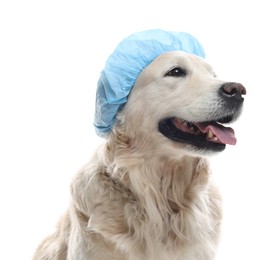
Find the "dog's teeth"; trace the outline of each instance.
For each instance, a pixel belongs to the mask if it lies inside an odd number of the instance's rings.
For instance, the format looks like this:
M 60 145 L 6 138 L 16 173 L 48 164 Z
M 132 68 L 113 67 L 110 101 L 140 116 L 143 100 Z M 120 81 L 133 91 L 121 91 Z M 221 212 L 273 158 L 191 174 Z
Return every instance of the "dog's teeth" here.
M 213 140 L 217 142 L 219 139 L 215 136 L 213 139 Z
M 209 130 L 208 133 L 208 138 L 210 139 L 214 136 L 211 130 Z M 217 138 L 217 137 L 216 136 L 216 138 Z

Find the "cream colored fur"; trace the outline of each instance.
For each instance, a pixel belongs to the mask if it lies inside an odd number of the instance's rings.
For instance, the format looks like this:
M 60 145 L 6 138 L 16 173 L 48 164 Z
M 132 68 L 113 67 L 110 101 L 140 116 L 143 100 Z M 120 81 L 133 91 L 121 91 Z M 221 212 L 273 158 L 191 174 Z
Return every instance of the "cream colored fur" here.
M 218 242 L 221 219 L 221 202 L 219 194 L 213 183 L 207 160 L 203 151 L 199 151 L 188 145 L 171 141 L 158 132 L 158 122 L 165 117 L 172 116 L 184 118 L 190 121 L 205 121 L 214 113 L 221 113 L 217 96 L 218 89 L 223 82 L 217 79 L 209 65 L 203 60 L 195 56 L 181 52 L 170 52 L 161 55 L 143 70 L 136 83 L 123 110 L 118 115 L 116 125 L 105 144 L 98 148 L 92 160 L 76 175 L 71 185 L 72 201 L 68 211 L 61 220 L 56 233 L 43 241 L 35 253 L 34 260 L 176 260 L 213 260 Z M 169 69 L 178 65 L 187 69 L 188 76 L 183 78 L 163 77 Z

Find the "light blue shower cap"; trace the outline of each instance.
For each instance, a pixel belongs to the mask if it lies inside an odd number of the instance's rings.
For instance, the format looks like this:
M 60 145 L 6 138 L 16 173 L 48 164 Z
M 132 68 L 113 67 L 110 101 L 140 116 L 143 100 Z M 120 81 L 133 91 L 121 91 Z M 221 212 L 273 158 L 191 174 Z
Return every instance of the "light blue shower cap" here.
M 121 110 L 127 101 L 129 93 L 134 85 L 137 78 L 144 68 L 152 62 L 157 57 L 163 53 L 171 51 L 181 50 L 204 58 L 205 56 L 204 51 L 198 40 L 188 33 L 180 32 L 165 31 L 158 29 L 154 29 L 136 33 L 129 36 L 122 41 L 108 58 L 106 62 L 105 67 L 101 73 L 97 86 L 94 125 L 97 134 L 101 137 L 106 137 L 113 127 L 115 122 L 117 113 Z

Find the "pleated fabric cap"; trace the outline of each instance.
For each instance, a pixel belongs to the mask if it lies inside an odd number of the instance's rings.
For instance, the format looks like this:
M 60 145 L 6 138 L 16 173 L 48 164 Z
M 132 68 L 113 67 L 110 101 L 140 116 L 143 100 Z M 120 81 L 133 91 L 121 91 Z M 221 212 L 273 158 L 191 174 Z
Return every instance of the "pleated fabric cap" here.
M 127 101 L 130 92 L 135 83 L 137 78 L 144 68 L 152 62 L 157 57 L 161 54 L 167 52 L 181 50 L 204 58 L 205 54 L 202 46 L 195 37 L 185 32 L 166 31 L 158 29 L 153 29 L 132 34 L 119 43 L 119 44 L 114 51 L 108 58 L 106 62 L 105 67 L 102 71 L 97 85 L 95 111 L 94 126 L 97 134 L 101 137 L 106 137 L 112 129 L 115 123 L 117 113 L 121 110 Z

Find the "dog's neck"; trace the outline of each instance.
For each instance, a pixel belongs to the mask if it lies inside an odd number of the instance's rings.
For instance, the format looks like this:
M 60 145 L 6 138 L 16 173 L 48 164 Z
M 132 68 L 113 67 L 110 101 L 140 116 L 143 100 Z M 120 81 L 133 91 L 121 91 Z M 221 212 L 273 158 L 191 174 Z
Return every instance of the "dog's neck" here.
M 151 158 L 140 152 L 135 148 L 131 149 L 130 140 L 123 135 L 115 135 L 108 140 L 106 147 L 106 157 L 109 160 L 104 164 L 109 166 L 108 171 L 112 177 L 118 179 L 127 188 L 140 199 L 142 203 L 148 204 L 152 201 L 157 205 L 163 205 L 168 208 L 169 212 L 177 211 L 188 207 L 187 203 L 192 200 L 191 196 L 195 196 L 196 193 L 191 191 L 205 188 L 209 179 L 208 163 L 206 159 L 198 157 L 194 157 L 186 155 L 182 156 L 178 159 L 159 156 L 153 156 Z
M 155 244 L 160 243 L 175 249 L 181 248 L 185 248 L 185 243 L 193 244 L 197 241 L 207 243 L 208 237 L 212 232 L 213 227 L 217 226 L 220 218 L 217 206 L 219 199 L 214 197 L 212 200 L 212 188 L 209 184 L 209 177 L 210 175 L 207 160 L 203 158 L 187 156 L 182 156 L 178 159 L 159 156 L 148 157 L 131 145 L 130 140 L 123 135 L 115 136 L 111 135 L 108 139 L 102 154 L 99 157 L 101 179 L 105 179 L 106 189 L 111 188 L 114 193 L 118 193 L 118 197 L 129 204 L 124 204 L 120 215 L 129 210 L 133 218 L 128 220 L 123 214 L 123 226 L 128 225 L 131 229 L 135 231 L 137 241 L 141 241 L 144 245 L 147 240 L 150 248 L 157 248 Z M 213 215 L 213 222 L 206 219 L 209 214 Z M 107 186 L 110 182 L 112 185 Z

